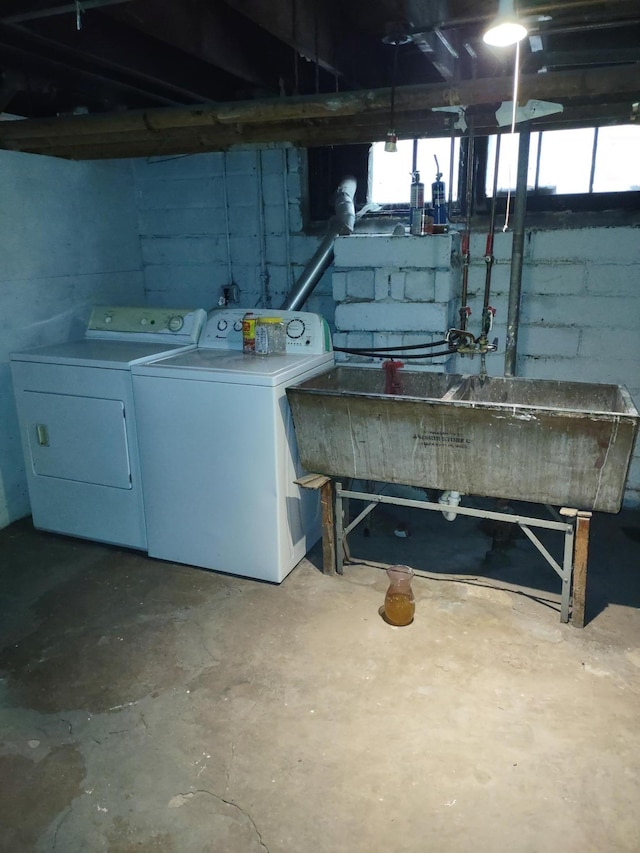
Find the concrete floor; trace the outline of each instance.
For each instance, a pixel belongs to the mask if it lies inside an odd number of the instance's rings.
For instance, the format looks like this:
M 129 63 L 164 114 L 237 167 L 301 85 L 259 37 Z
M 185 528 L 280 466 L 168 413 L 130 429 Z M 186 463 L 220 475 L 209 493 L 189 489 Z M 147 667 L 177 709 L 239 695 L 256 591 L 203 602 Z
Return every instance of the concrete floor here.
M 156 561 L 136 553 L 36 532 L 26 520 L 0 532 L 0 850 L 7 851 L 214 853 L 467 852 L 639 851 L 640 847 L 640 513 L 596 517 L 593 524 L 586 628 L 582 631 L 558 622 L 559 580 L 525 538 L 484 559 L 491 542 L 468 517 L 449 524 L 438 514 L 405 511 L 402 516 L 381 509 L 370 536 L 353 535 L 352 552 L 367 560 L 408 563 L 429 575 L 415 580 L 416 619 L 407 629 L 388 626 L 378 614 L 388 582 L 384 571 L 365 562 L 349 566 L 341 578 L 322 576 L 317 547 L 279 587 Z M 412 537 L 400 540 L 392 534 L 399 519 L 408 524 Z

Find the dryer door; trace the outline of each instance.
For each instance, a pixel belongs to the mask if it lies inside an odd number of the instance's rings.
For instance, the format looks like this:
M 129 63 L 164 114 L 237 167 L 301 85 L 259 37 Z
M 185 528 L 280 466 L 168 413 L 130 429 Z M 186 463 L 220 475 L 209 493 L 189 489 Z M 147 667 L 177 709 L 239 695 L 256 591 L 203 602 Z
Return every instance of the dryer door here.
M 125 423 L 125 409 L 123 401 L 60 394 L 24 391 L 22 395 L 23 427 L 26 431 L 34 475 L 107 486 L 122 489 L 131 489 L 131 471 Z

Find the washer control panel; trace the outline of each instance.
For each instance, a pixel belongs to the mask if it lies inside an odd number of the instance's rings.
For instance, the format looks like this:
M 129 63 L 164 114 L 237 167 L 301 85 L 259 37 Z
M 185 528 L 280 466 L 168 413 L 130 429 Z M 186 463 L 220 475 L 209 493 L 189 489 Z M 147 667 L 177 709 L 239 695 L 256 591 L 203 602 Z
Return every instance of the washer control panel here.
M 85 336 L 96 338 L 140 341 L 155 340 L 166 340 L 175 343 L 196 343 L 206 320 L 206 312 L 202 309 L 174 309 L 146 307 L 140 308 L 121 306 L 97 306 L 93 308 Z
M 230 309 L 224 308 L 210 312 L 206 326 L 199 343 L 200 348 L 243 350 L 242 321 L 245 315 L 249 313 L 256 320 L 265 316 L 281 318 L 286 330 L 286 354 L 302 354 L 315 355 L 332 351 L 331 337 L 326 321 L 321 315 L 308 312 L 255 308 L 250 312 L 246 309 Z

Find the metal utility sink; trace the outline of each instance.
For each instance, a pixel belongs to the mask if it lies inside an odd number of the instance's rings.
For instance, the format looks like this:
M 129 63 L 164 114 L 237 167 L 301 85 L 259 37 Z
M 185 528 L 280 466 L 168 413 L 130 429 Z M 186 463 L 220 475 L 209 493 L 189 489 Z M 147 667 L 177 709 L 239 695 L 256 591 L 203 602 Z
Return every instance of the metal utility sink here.
M 634 408 L 627 391 L 620 386 L 615 385 L 528 379 L 509 377 L 490 377 L 483 380 L 476 376 L 470 376 L 462 379 L 455 392 L 454 399 L 475 402 L 512 406 L 513 405 L 537 408 L 569 410 L 584 412 L 624 413 L 629 411 L 629 407 Z
M 328 395 L 385 396 L 386 375 L 381 368 L 336 367 L 319 375 L 298 387 L 313 391 L 324 392 Z M 453 388 L 459 389 L 461 377 L 442 373 L 408 371 L 403 368 L 397 373 L 402 387 L 401 396 L 421 398 L 440 398 Z
M 403 370 L 399 372 L 399 394 L 386 394 L 384 370 L 341 366 L 288 389 L 301 460 L 307 470 L 334 476 L 389 482 L 586 509 L 617 512 L 621 506 L 628 469 L 638 428 L 639 414 L 626 389 L 621 386 L 516 378 L 492 378 Z

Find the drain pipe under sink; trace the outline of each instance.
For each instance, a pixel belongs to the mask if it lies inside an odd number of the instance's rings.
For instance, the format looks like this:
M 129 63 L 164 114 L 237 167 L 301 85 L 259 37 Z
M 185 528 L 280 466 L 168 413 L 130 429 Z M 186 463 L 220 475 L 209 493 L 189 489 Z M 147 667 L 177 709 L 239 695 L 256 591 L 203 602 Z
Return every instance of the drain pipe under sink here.
M 449 490 L 444 492 L 443 492 L 438 501 L 439 504 L 449 507 L 460 505 L 462 495 L 457 491 Z M 442 513 L 445 519 L 450 522 L 454 521 L 457 517 L 457 513 L 449 509 L 445 510 L 443 508 Z

